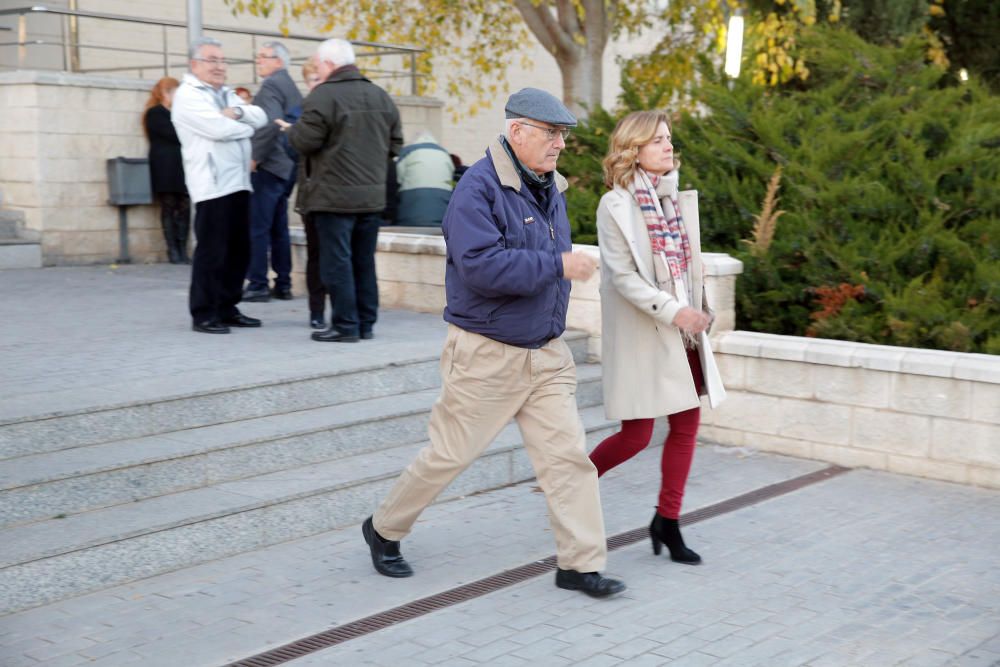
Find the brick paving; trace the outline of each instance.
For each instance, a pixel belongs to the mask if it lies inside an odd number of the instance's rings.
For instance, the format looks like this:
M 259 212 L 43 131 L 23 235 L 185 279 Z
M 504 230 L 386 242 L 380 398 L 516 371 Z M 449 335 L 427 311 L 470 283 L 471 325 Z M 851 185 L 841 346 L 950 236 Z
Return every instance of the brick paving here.
M 296 660 L 294 665 L 687 665 L 762 666 L 1000 665 L 1000 492 L 857 469 L 844 475 L 689 527 L 685 537 L 706 561 L 701 567 L 682 566 L 653 556 L 646 541 L 611 553 L 609 571 L 630 584 L 624 595 L 604 602 L 554 588 L 549 574 Z M 552 554 L 553 546 L 542 498 L 530 482 L 431 506 L 403 546 L 418 576 L 393 581 L 374 574 L 357 526 L 273 546 L 17 613 L 0 617 L 0 665 L 213 667 Z M 5 415 L 59 409 L 128 396 L 122 384 L 147 382 L 155 375 L 165 387 L 189 377 L 237 382 L 325 363 L 340 352 L 309 342 L 304 301 L 247 305 L 248 314 L 265 317 L 265 329 L 213 338 L 189 333 L 184 301 L 186 271 L 180 266 L 3 271 L 6 289 L 0 332 L 0 411 Z M 685 509 L 691 510 L 824 467 L 821 463 L 703 444 L 697 454 Z M 653 448 L 601 480 L 605 519 L 611 534 L 644 526 L 655 502 L 659 452 Z M 440 326 L 438 317 L 386 312 L 380 340 L 407 345 L 417 330 L 433 337 Z M 234 358 L 246 363 L 232 371 Z
M 626 580 L 630 589 L 617 599 L 601 601 L 555 588 L 547 575 L 296 660 L 295 665 L 435 665 L 602 664 L 657 665 L 997 665 L 1000 661 L 1000 575 L 995 563 L 1000 534 L 997 492 L 858 470 L 772 500 L 689 526 L 687 540 L 706 558 L 703 567 L 686 567 L 653 556 L 646 542 L 611 553 L 609 572 Z M 219 665 L 553 553 L 542 499 L 529 483 L 432 506 L 403 546 L 418 574 L 409 580 L 389 580 L 373 573 L 357 526 L 306 538 L 0 618 L 0 654 L 3 665 Z M 822 467 L 811 462 L 703 445 L 697 457 L 687 504 L 689 510 Z M 602 492 L 610 534 L 644 525 L 654 498 L 658 452 L 652 449 L 602 480 Z
M 448 664 L 727 665 L 1000 665 L 1000 578 L 996 557 L 1000 528 L 997 493 L 867 471 L 855 471 L 783 497 L 691 526 L 689 540 L 706 558 L 702 567 L 685 567 L 652 556 L 647 544 L 632 546 L 612 555 L 612 569 L 626 578 L 631 588 L 619 598 L 605 602 L 565 594 L 543 577 L 294 661 L 296 665 L 385 664 L 380 654 L 406 645 L 427 647 L 400 657 L 414 665 Z M 630 470 L 604 482 L 604 495 L 617 495 L 623 475 L 647 474 L 655 466 Z M 736 470 L 742 465 L 730 457 L 725 464 Z

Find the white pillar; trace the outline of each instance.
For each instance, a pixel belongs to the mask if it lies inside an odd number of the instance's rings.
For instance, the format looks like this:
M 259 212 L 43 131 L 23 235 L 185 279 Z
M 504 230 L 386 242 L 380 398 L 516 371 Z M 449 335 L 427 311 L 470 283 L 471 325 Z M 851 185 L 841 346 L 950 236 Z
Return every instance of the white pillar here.
M 187 0 L 188 43 L 189 46 L 196 40 L 203 36 L 202 5 L 201 0 Z

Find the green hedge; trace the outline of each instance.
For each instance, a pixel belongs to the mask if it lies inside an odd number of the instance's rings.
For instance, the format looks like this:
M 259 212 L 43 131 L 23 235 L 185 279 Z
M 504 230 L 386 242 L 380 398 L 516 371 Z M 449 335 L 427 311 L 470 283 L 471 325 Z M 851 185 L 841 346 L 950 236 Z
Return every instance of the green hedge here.
M 701 114 L 681 117 L 674 125 L 675 144 L 683 162 L 681 187 L 699 190 L 704 249 L 731 253 L 745 262 L 745 272 L 737 282 L 737 327 L 749 330 L 938 349 L 1000 353 L 1000 101 L 974 80 L 960 86 L 939 69 L 924 64 L 925 43 L 914 37 L 899 47 L 872 46 L 848 31 L 816 28 L 802 38 L 812 74 L 807 82 L 794 88 L 766 91 L 741 80 L 730 87 L 714 80 L 709 71 L 696 94 L 703 107 Z M 574 186 L 568 194 L 578 242 L 595 242 L 594 211 L 603 189 L 599 166 L 618 115 L 595 109 L 560 162 Z M 777 206 L 782 212 L 768 250 L 751 252 L 755 215 L 761 214 L 769 180 L 782 167 Z

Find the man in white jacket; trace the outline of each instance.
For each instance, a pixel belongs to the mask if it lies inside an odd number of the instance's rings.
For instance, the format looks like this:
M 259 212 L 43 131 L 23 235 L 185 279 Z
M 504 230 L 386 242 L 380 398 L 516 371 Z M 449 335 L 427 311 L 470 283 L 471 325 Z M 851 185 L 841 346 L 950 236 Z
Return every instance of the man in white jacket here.
M 194 331 L 215 334 L 230 333 L 230 327 L 260 327 L 260 320 L 243 315 L 236 306 L 241 299 L 243 282 L 249 261 L 249 219 L 251 138 L 255 130 L 267 124 L 267 115 L 259 107 L 246 104 L 224 84 L 227 70 L 221 43 L 211 38 L 201 38 L 192 44 L 190 54 L 190 70 L 175 94 L 171 117 L 181 143 L 186 185 L 196 207 L 195 226 L 197 241 L 193 260 L 189 304 Z

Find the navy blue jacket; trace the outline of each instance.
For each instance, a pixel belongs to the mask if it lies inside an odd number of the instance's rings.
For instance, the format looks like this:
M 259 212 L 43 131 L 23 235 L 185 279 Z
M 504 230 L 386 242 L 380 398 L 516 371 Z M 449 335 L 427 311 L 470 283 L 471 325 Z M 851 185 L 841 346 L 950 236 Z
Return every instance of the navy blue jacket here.
M 489 147 L 485 157 L 470 167 L 456 186 L 442 223 L 442 228 L 447 247 L 445 320 L 461 328 L 507 344 L 525 348 L 538 348 L 564 332 L 571 283 L 563 278 L 561 253 L 571 251 L 570 229 L 565 200 L 566 180 L 556 172 L 546 205 L 542 206 L 522 180 L 517 168 L 498 140 Z

